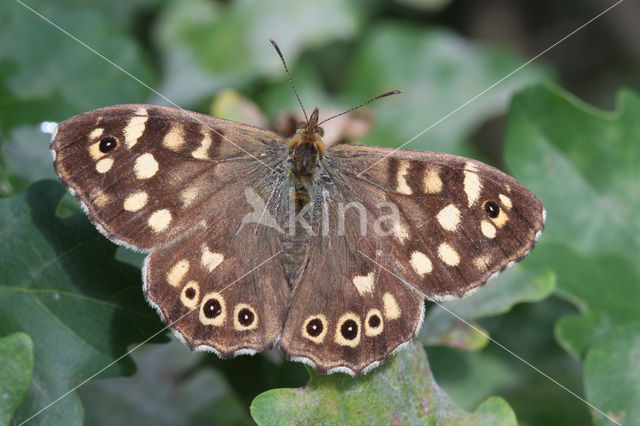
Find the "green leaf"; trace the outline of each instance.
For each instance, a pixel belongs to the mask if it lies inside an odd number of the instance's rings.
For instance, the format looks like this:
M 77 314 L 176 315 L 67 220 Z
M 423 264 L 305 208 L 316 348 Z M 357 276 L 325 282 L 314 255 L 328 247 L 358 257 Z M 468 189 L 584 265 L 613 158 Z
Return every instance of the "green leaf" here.
M 255 77 L 272 74 L 284 77 L 281 61 L 269 42 L 269 37 L 278 42 L 289 64 L 293 65 L 303 49 L 312 46 L 317 46 L 332 40 L 349 38 L 354 36 L 358 26 L 357 11 L 350 3 L 337 0 L 301 3 L 297 0 L 281 0 L 266 2 L 242 0 L 222 4 L 199 0 L 168 2 L 161 18 L 154 37 L 156 44 L 163 47 L 165 53 L 164 64 L 166 78 L 161 87 L 161 92 L 179 104 L 192 104 L 219 89 L 238 86 Z
M 540 272 L 528 270 L 520 265 L 516 265 L 503 273 L 473 294 L 462 299 L 448 302 L 442 302 L 433 307 L 428 313 L 418 338 L 426 344 L 435 345 L 442 344 L 468 350 L 478 350 L 484 347 L 488 342 L 488 333 L 479 326 L 473 323 L 482 333 L 475 330 L 465 323 L 478 319 L 501 314 L 509 311 L 516 303 L 527 302 L 537 302 L 549 296 L 555 288 L 555 276 L 549 271 Z
M 630 92 L 620 93 L 617 112 L 607 113 L 588 107 L 556 87 L 535 87 L 524 91 L 514 98 L 508 121 L 505 159 L 517 177 L 532 189 L 544 203 L 548 211 L 547 228 L 537 248 L 527 261 L 533 268 L 552 268 L 557 275 L 559 295 L 575 304 L 582 313 L 561 320 L 556 324 L 555 334 L 561 345 L 575 356 L 590 360 L 592 347 L 618 327 L 626 327 L 639 321 L 640 279 L 640 197 L 638 192 L 640 147 L 640 97 Z M 639 422 L 637 401 L 603 399 L 592 402 L 605 412 L 618 413 L 625 410 L 627 423 Z M 594 369 L 585 369 L 585 383 L 594 383 Z M 610 382 L 603 382 L 601 392 L 613 391 Z M 611 364 L 601 362 L 601 368 L 610 368 Z
M 15 333 L 0 339 L 0 425 L 9 425 L 12 417 L 26 393 L 32 376 L 34 359 L 33 348 L 33 343 L 28 335 L 24 333 Z
M 142 296 L 139 270 L 114 260 L 115 246 L 101 236 L 82 214 L 62 219 L 55 216 L 56 207 L 65 190 L 58 184 L 51 181 L 41 181 L 21 195 L 0 201 L 0 278 L 0 335 L 22 331 L 30 335 L 34 342 L 35 361 L 33 378 L 26 398 L 16 414 L 16 419 L 22 421 L 67 392 L 76 384 L 107 366 L 126 352 L 129 345 L 145 340 L 163 328 L 156 314 L 145 302 Z M 82 408 L 76 394 L 72 393 L 32 420 L 31 424 L 82 424 Z M 101 377 L 134 373 L 135 367 L 130 358 L 126 357 L 102 373 Z
M 93 381 L 78 390 L 86 411 L 86 425 L 104 426 L 151 424 L 155 426 L 211 424 L 247 425 L 252 424 L 247 408 L 231 390 L 220 373 L 211 368 L 196 369 L 200 360 L 211 355 L 202 353 L 194 354 L 181 342 L 174 338 L 169 345 L 148 345 L 134 352 L 132 356 L 139 367 L 137 374 L 131 378 L 116 377 Z
M 405 93 L 375 104 L 378 121 L 375 131 L 364 142 L 371 145 L 399 146 L 434 124 L 522 64 L 524 59 L 504 48 L 488 47 L 473 43 L 445 30 L 439 29 L 427 30 L 405 24 L 388 23 L 376 26 L 375 31 L 364 37 L 364 41 L 358 49 L 345 88 L 351 103 L 360 102 L 366 98 L 393 89 L 404 89 Z M 532 65 L 523 69 L 455 113 L 455 117 L 443 121 L 409 144 L 405 148 L 457 153 L 470 153 L 463 149 L 462 142 L 480 123 L 501 113 L 506 106 L 510 95 L 523 86 L 549 78 L 549 72 L 539 66 Z
M 51 154 L 47 148 L 51 138 L 50 134 L 42 132 L 39 125 L 34 126 L 18 126 L 12 130 L 8 139 L 3 141 L 0 145 L 0 156 L 4 157 L 7 169 L 7 174 L 13 178 L 13 183 L 10 188 L 7 188 L 7 195 L 11 194 L 15 194 L 27 188 L 30 184 L 42 179 L 51 178 L 56 178 L 52 165 Z
M 0 70 L 0 128 L 4 131 L 18 124 L 36 123 L 45 120 L 59 121 L 79 112 L 113 104 L 143 101 L 148 97 L 149 90 L 17 2 L 1 2 L 0 7 Z M 149 85 L 153 85 L 153 78 L 150 67 L 143 58 L 142 51 L 133 40 L 124 35 L 114 13 L 108 14 L 85 2 L 58 2 L 30 1 L 28 5 Z
M 505 425 L 516 424 L 515 414 L 503 399 L 495 397 L 489 398 L 478 407 L 474 413 L 468 413 L 457 407 L 435 382 L 431 373 L 425 352 L 421 346 L 412 343 L 386 363 L 367 375 L 355 379 L 342 374 L 320 375 L 309 369 L 311 377 L 306 387 L 299 389 L 279 389 L 267 391 L 255 398 L 251 406 L 251 414 L 259 425 L 284 424 L 457 424 L 500 424 Z
M 598 408 L 606 407 L 606 414 L 624 425 L 638 424 L 640 417 L 640 321 L 629 323 L 615 328 L 599 338 L 592 344 L 585 360 L 585 382 L 587 398 Z M 611 420 L 596 412 L 592 411 L 596 424 L 609 425 Z

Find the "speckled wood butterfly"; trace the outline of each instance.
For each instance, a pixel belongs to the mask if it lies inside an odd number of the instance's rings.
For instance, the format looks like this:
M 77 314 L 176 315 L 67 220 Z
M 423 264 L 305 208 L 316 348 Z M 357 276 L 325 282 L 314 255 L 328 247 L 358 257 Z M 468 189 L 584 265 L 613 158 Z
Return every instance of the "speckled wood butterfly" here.
M 462 296 L 484 284 L 493 275 L 526 256 L 543 229 L 545 212 L 539 200 L 518 181 L 494 168 L 474 160 L 446 154 L 347 144 L 324 146 L 317 108 L 290 139 L 267 130 L 183 110 L 147 105 L 119 105 L 83 113 L 60 124 L 51 142 L 55 169 L 63 183 L 79 199 L 96 227 L 114 242 L 149 253 L 143 267 L 144 293 L 163 319 L 190 348 L 210 350 L 223 357 L 255 353 L 278 344 L 288 359 L 308 363 L 321 372 L 363 373 L 380 364 L 418 332 L 424 315 L 424 299 L 443 300 Z

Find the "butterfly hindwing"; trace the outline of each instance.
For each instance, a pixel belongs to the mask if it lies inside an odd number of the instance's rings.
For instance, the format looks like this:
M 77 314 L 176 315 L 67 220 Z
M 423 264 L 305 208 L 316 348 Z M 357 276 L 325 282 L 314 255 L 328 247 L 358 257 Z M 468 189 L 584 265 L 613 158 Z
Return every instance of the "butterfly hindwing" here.
M 225 199 L 225 203 L 219 203 L 210 216 L 189 236 L 168 247 L 152 251 L 145 263 L 143 274 L 145 283 L 144 290 L 148 299 L 158 310 L 166 323 L 193 349 L 214 350 L 219 356 L 228 357 L 243 353 L 255 353 L 271 347 L 281 332 L 286 311 L 289 290 L 277 258 L 279 249 L 278 235 L 272 229 L 242 222 L 247 206 L 243 191 L 232 187 L 217 194 Z

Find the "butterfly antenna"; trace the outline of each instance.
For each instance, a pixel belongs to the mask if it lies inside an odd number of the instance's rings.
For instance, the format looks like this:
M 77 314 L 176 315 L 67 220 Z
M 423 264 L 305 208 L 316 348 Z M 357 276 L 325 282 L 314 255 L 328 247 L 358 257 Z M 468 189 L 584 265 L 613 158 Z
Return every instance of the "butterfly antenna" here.
M 348 113 L 358 109 L 364 106 L 381 98 L 397 94 L 403 93 L 403 90 L 393 90 L 377 96 L 368 100 L 368 101 L 364 102 L 359 105 L 349 109 L 345 111 L 330 117 L 318 123 L 318 126 L 330 120 Z
M 299 103 L 302 109 L 307 123 L 309 122 L 309 120 L 306 112 L 298 94 L 295 86 L 293 82 L 285 60 L 281 51 L 278 45 L 273 39 L 269 39 L 269 40 L 275 49 L 279 56 L 283 64 L 289 80 L 290 84 Z

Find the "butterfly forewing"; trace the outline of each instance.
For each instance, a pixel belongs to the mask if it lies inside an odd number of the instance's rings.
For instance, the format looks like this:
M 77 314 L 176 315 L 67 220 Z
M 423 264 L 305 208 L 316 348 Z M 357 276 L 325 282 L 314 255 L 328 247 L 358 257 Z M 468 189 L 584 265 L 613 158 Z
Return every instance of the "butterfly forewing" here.
M 328 157 L 332 163 L 340 166 L 341 179 L 357 190 L 353 194 L 377 192 L 398 208 L 398 238 L 379 238 L 382 243 L 386 242 L 393 255 L 383 257 L 391 269 L 400 273 L 428 298 L 440 299 L 452 296 L 459 297 L 488 280 L 493 274 L 502 270 L 512 262 L 522 259 L 533 247 L 544 226 L 545 212 L 541 202 L 525 187 L 516 180 L 502 172 L 485 164 L 466 158 L 445 154 L 348 145 L 340 145 L 332 149 Z
M 123 105 L 95 110 L 69 119 L 60 125 L 51 145 L 55 158 L 55 168 L 61 179 L 82 202 L 92 220 L 109 238 L 144 250 L 169 243 L 191 229 L 208 216 L 217 201 L 214 196 L 222 188 L 233 185 L 244 188 L 243 182 L 261 181 L 282 159 L 283 142 L 281 137 L 271 132 L 208 116 L 169 108 L 144 105 Z

